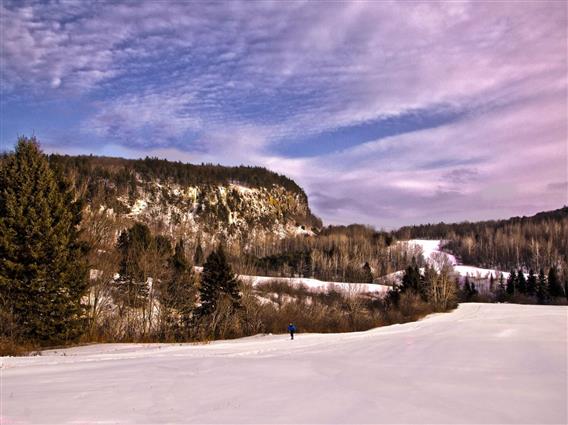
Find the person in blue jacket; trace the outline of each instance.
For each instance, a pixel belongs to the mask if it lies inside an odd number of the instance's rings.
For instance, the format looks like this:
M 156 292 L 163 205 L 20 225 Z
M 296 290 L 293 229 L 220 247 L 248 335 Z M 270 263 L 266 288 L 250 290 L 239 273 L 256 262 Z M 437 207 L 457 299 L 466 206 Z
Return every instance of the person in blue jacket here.
M 292 341 L 294 338 L 294 333 L 296 332 L 296 328 L 292 322 L 291 321 L 288 327 L 288 330 L 290 334 Z

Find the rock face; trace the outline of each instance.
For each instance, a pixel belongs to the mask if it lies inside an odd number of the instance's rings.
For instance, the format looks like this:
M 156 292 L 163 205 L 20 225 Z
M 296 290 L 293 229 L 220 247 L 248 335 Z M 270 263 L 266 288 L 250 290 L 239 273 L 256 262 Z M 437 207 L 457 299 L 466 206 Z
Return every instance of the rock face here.
M 299 234 L 314 234 L 309 222 L 311 214 L 307 202 L 298 194 L 289 191 L 281 186 L 275 185 L 270 189 L 262 187 L 252 188 L 240 184 L 185 186 L 174 184 L 165 185 L 157 182 L 141 182 L 137 188 L 137 196 L 121 196 L 116 199 L 122 204 L 121 214 L 125 217 L 148 224 L 160 225 L 171 233 L 181 232 L 199 234 L 213 239 L 224 238 L 237 238 L 263 236 L 268 234 L 282 237 Z M 99 208 L 108 209 L 103 204 Z
M 314 233 L 322 224 L 311 212 L 305 192 L 292 181 L 262 168 L 239 167 L 203 166 L 175 163 L 162 160 L 128 160 L 115 158 L 52 156 L 50 160 L 54 166 L 66 175 L 85 200 L 87 213 L 98 211 L 125 223 L 137 221 L 147 224 L 164 234 L 202 237 L 212 241 L 223 239 L 247 241 L 252 238 L 281 237 Z

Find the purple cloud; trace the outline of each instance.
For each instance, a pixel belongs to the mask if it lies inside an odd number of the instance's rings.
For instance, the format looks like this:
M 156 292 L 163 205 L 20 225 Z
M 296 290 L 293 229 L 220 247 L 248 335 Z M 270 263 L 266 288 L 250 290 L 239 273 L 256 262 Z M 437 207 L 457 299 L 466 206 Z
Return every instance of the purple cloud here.
M 6 2 L 0 5 L 2 101 L 6 111 L 44 102 L 79 102 L 88 112 L 74 121 L 62 118 L 57 132 L 38 133 L 50 149 L 91 153 L 94 140 L 101 145 L 97 153 L 139 156 L 150 154 L 194 161 L 259 164 L 293 176 L 311 194 L 314 208 L 327 222 L 342 223 L 360 221 L 386 227 L 415 222 L 501 217 L 557 207 L 567 202 L 565 193 L 554 184 L 566 181 L 567 11 L 562 2 L 347 2 L 315 3 L 293 2 L 234 2 L 227 4 L 147 1 L 132 3 L 32 3 Z M 308 158 L 298 141 L 307 135 L 328 134 L 365 123 L 402 120 L 407 114 L 445 110 L 456 117 L 433 128 L 421 127 L 375 140 L 354 140 L 346 149 Z M 89 145 L 65 146 L 52 135 L 65 133 L 89 140 Z M 283 141 L 290 144 L 295 158 L 283 156 L 276 147 Z M 25 126 L 5 125 L 13 133 L 26 131 Z M 4 112 L 2 122 L 22 122 Z

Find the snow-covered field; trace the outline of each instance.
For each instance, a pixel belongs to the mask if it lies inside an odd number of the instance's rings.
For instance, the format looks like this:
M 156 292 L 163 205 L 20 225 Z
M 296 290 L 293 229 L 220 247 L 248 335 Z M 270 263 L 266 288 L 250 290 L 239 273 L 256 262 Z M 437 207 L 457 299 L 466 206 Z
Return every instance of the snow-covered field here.
M 2 358 L 1 424 L 51 423 L 49 424 L 235 423 L 567 423 L 567 308 L 559 306 L 532 306 L 497 304 L 464 304 L 452 313 L 433 315 L 421 321 L 350 334 L 299 334 L 293 342 L 285 335 L 260 336 L 203 345 L 133 344 L 95 345 L 45 353 L 34 358 Z

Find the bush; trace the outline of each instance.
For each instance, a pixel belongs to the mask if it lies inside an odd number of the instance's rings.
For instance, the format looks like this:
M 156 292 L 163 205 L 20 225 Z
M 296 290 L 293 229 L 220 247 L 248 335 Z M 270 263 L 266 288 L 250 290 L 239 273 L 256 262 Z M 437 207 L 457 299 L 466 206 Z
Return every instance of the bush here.
M 38 350 L 38 346 L 30 343 L 21 343 L 15 340 L 8 338 L 4 337 L 0 337 L 0 357 L 7 356 L 26 356 L 33 352 Z

